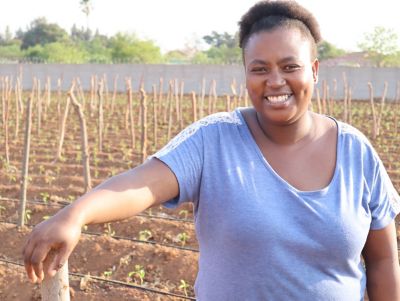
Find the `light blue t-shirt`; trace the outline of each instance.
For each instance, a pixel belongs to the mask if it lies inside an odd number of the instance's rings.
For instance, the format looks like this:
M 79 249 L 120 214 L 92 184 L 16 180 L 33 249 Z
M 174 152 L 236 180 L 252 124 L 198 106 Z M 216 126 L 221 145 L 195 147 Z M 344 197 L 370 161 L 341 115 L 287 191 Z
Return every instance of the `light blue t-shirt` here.
M 361 253 L 370 229 L 381 229 L 388 225 L 400 211 L 400 200 L 378 156 L 364 135 L 354 128 L 341 122 L 337 122 L 338 128 L 337 159 L 334 175 L 329 185 L 321 190 L 308 192 L 300 191 L 289 184 L 274 171 L 263 156 L 239 110 L 229 113 L 218 113 L 207 117 L 189 126 L 154 155 L 170 167 L 179 182 L 179 197 L 166 203 L 166 207 L 174 207 L 183 202 L 193 202 L 195 210 L 195 227 L 200 249 L 199 270 L 195 285 L 196 296 L 198 301 L 293 300 L 313 301 L 317 300 L 356 301 L 363 300 L 366 283 L 366 276 L 361 259 Z

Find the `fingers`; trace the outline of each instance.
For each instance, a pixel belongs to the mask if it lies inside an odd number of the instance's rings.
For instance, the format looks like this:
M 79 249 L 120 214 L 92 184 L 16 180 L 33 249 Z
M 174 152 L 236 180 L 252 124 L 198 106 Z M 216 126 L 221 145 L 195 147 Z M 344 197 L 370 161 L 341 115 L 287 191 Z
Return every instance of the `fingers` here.
M 67 261 L 69 256 L 71 252 L 70 250 L 67 250 L 66 246 L 63 246 L 63 247 L 56 251 L 54 251 L 54 255 L 50 259 L 49 257 L 49 262 L 47 267 L 45 271 L 45 273 L 51 277 L 53 277 L 57 272 L 57 271 L 61 269 Z
M 40 282 L 44 279 L 43 266 L 43 262 L 47 256 L 47 255 L 51 248 L 50 244 L 36 244 L 32 242 L 34 240 L 28 240 L 23 252 L 24 254 L 24 263 L 27 274 L 30 281 L 34 283 L 38 281 Z

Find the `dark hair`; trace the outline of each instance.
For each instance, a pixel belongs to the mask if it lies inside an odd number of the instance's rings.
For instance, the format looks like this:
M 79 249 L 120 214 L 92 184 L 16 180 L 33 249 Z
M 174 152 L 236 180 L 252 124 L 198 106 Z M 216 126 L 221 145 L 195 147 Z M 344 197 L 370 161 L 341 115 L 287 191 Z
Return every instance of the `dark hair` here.
M 306 9 L 294 1 L 282 0 L 275 1 L 269 0 L 257 2 L 253 7 L 251 7 L 245 15 L 243 15 L 239 23 L 239 46 L 244 50 L 245 47 L 251 35 L 263 31 L 268 31 L 279 27 L 296 28 L 300 31 L 302 35 L 310 41 L 312 48 L 312 54 L 315 58 L 317 54 L 317 48 L 316 44 L 321 41 L 321 36 L 318 22 L 314 16 Z

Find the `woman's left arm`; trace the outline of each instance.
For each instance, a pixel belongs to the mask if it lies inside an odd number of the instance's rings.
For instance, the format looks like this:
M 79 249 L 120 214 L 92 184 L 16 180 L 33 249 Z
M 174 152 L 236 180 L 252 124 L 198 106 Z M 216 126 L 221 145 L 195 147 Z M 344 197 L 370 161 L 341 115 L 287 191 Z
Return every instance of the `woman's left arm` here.
M 400 272 L 396 233 L 395 221 L 392 221 L 391 224 L 380 230 L 370 230 L 366 243 L 363 250 L 363 256 L 366 264 L 367 282 L 367 286 L 368 296 L 370 301 L 400 301 Z

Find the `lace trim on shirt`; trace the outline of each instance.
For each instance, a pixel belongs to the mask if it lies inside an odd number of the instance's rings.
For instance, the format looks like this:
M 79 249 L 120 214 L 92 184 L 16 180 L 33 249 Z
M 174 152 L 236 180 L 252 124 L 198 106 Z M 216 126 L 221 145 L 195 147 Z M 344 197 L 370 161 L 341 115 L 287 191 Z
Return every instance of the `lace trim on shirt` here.
M 400 198 L 394 188 L 389 194 L 389 201 L 392 207 L 396 213 L 400 213 Z
M 213 124 L 219 123 L 242 124 L 242 122 L 235 111 L 230 113 L 226 112 L 221 112 L 210 115 L 192 124 L 186 128 L 176 136 L 160 150 L 150 157 L 161 157 L 168 153 L 179 146 L 182 143 L 197 132 L 201 128 Z

